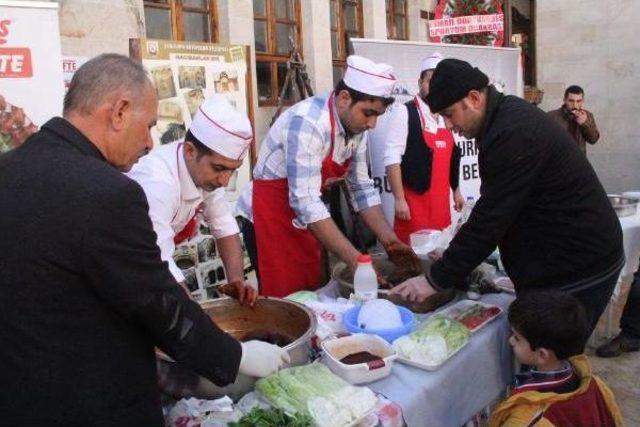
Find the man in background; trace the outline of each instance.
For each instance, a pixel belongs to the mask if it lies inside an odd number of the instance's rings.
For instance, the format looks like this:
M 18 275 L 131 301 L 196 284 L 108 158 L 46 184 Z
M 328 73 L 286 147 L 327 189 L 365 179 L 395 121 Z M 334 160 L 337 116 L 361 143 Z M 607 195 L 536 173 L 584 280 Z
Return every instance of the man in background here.
M 431 112 L 425 100 L 429 92 L 429 83 L 436 67 L 443 58 L 441 54 L 436 52 L 422 61 L 420 67 L 419 90 L 414 99 L 404 104 L 406 108 L 399 111 L 391 125 L 400 130 L 387 140 L 388 147 L 385 153 L 385 165 L 395 202 L 394 230 L 400 240 L 408 244 L 412 233 L 426 229 L 443 229 L 451 225 L 451 214 L 450 199 L 453 192 L 454 207 L 459 212 L 465 203 L 459 188 L 460 148 L 456 146 L 452 132 L 447 129 L 443 118 Z
M 598 140 L 600 136 L 592 113 L 583 108 L 584 100 L 584 91 L 580 86 L 572 85 L 565 90 L 564 98 L 564 102 L 561 108 L 547 112 L 550 117 L 568 131 L 582 152 L 586 155 L 586 143 L 595 144 Z

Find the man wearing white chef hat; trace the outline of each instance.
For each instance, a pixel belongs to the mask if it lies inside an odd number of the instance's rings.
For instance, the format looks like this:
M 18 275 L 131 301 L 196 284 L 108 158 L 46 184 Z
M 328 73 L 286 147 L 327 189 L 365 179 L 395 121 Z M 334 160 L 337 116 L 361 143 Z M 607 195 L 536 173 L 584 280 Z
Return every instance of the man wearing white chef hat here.
M 401 243 L 385 220 L 380 205 L 380 198 L 368 174 L 366 155 L 368 129 L 375 127 L 377 119 L 393 101 L 391 94 L 396 82 L 392 67 L 356 55 L 348 57 L 344 78 L 328 96 L 315 96 L 302 101 L 288 109 L 277 119 L 262 142 L 254 176 L 252 202 L 244 205 L 244 217 L 253 218 L 258 252 L 259 277 L 261 294 L 282 297 L 299 290 L 316 288 L 320 283 L 320 250 L 322 245 L 354 269 L 360 253 L 338 229 L 321 198 L 323 192 L 331 185 L 344 179 L 349 187 L 354 208 L 388 251 L 411 254 L 411 248 Z
M 443 229 L 451 224 L 450 205 L 451 192 L 453 192 L 454 208 L 460 212 L 464 202 L 459 186 L 460 149 L 456 146 L 453 134 L 446 127 L 442 117 L 431 112 L 425 100 L 429 92 L 429 83 L 436 67 L 443 58 L 438 51 L 422 60 L 420 65 L 419 90 L 414 99 L 405 104 L 406 108 L 399 108 L 387 125 L 398 129 L 387 138 L 384 159 L 386 171 L 394 198 L 394 230 L 402 242 L 409 243 L 410 234 L 423 229 Z
M 240 167 L 249 150 L 253 135 L 249 118 L 234 109 L 227 99 L 219 95 L 215 95 L 202 102 L 183 141 L 162 145 L 143 158 L 127 174 L 144 188 L 149 204 L 149 212 L 161 251 L 162 259 L 168 262 L 170 270 L 178 282 L 184 284 L 185 278 L 173 259 L 174 246 L 195 236 L 198 226 L 198 217 L 201 212 L 209 225 L 224 265 L 228 283 L 224 291 L 253 306 L 257 297 L 257 291 L 244 281 L 244 267 L 238 225 L 224 196 L 226 187 L 234 171 Z

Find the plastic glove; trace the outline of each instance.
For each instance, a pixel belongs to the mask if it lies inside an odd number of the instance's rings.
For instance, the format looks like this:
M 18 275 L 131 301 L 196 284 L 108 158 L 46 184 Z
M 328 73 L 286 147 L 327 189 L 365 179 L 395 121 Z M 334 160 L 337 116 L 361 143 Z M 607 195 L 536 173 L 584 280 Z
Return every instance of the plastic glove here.
M 437 291 L 432 287 L 424 276 L 417 276 L 409 279 L 400 284 L 389 291 L 390 296 L 396 294 L 401 296 L 404 300 L 414 302 L 422 302 L 427 298 L 437 293 Z
M 224 294 L 236 299 L 241 303 L 249 306 L 254 307 L 259 294 L 257 292 L 249 283 L 241 281 L 234 281 L 218 287 L 218 290 Z
M 290 356 L 286 350 L 278 346 L 261 341 L 256 340 L 252 340 L 242 343 L 242 356 L 239 368 L 239 372 L 249 376 L 258 377 L 266 377 L 278 371 L 286 363 L 290 363 Z

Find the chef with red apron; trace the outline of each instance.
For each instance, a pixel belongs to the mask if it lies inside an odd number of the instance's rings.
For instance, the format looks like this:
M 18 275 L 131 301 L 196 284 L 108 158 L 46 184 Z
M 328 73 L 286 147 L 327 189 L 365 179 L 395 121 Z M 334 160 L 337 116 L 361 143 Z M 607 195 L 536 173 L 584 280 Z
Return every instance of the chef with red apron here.
M 450 192 L 453 190 L 454 206 L 457 211 L 461 210 L 464 200 L 459 190 L 459 176 L 460 150 L 456 145 L 452 133 L 446 129 L 443 118 L 432 114 L 424 100 L 428 92 L 429 81 L 433 71 L 442 57 L 438 52 L 422 61 L 419 83 L 420 91 L 414 98 L 405 105 L 389 124 L 402 128 L 404 132 L 396 132 L 396 140 L 387 142 L 388 146 L 385 155 L 386 170 L 395 201 L 394 230 L 402 242 L 409 243 L 410 234 L 423 229 L 443 229 L 451 224 L 450 203 Z
M 213 236 L 224 265 L 227 281 L 232 284 L 227 290 L 242 301 L 254 302 L 257 294 L 244 280 L 244 261 L 237 223 L 225 197 L 225 188 L 235 170 L 241 166 L 253 139 L 251 125 L 247 116 L 235 110 L 226 98 L 216 94 L 203 102 L 193 119 L 184 141 L 161 145 L 139 160 L 127 175 L 139 183 L 145 192 L 149 205 L 149 212 L 161 251 L 161 258 L 168 263 L 171 272 L 178 282 L 185 283 L 184 275 L 173 259 L 175 246 L 196 236 L 202 218 L 206 221 Z
M 379 196 L 368 173 L 366 156 L 368 129 L 375 127 L 377 118 L 394 99 L 390 97 L 397 81 L 390 65 L 376 63 L 356 55 L 348 57 L 344 78 L 328 96 L 316 96 L 301 101 L 284 112 L 275 122 L 262 142 L 254 176 L 251 208 L 256 237 L 261 294 L 282 297 L 296 291 L 317 288 L 320 284 L 320 262 L 322 245 L 351 267 L 355 267 L 359 252 L 337 228 L 321 198 L 323 191 L 341 180 L 346 180 L 351 196 L 350 201 L 363 220 L 386 247 L 399 242 L 382 213 Z

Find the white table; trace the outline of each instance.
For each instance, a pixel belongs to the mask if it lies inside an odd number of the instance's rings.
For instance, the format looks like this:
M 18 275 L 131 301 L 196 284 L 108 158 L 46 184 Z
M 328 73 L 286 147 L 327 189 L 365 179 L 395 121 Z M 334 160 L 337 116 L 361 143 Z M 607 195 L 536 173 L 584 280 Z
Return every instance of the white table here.
M 435 371 L 427 371 L 400 363 L 396 361 L 389 377 L 366 385 L 374 391 L 381 394 L 401 406 L 408 427 L 459 427 L 468 421 L 476 414 L 501 397 L 513 376 L 513 356 L 508 340 L 510 333 L 506 311 L 514 296 L 509 293 L 483 295 L 481 301 L 499 306 L 503 309 L 504 313 L 473 335 L 467 345 Z M 326 296 L 335 296 L 336 284 L 331 282 L 319 292 Z
M 503 294 L 483 295 L 481 301 L 500 306 L 505 312 L 471 337 L 469 343 L 436 371 L 427 371 L 396 362 L 389 377 L 366 385 L 374 391 L 380 393 L 401 406 L 408 427 L 418 426 L 443 427 L 459 427 L 468 421 L 476 414 L 501 397 L 513 376 L 513 360 L 512 353 L 508 340 L 510 333 L 506 312 L 507 307 L 513 299 L 513 295 Z
M 640 252 L 640 213 L 636 213 L 635 215 L 619 218 L 623 234 L 623 243 L 625 254 L 625 264 L 620 275 L 623 278 L 631 275 L 638 269 Z
M 612 300 L 616 300 L 620 295 L 621 284 L 630 278 L 638 268 L 639 264 L 640 250 L 640 213 L 636 213 L 635 215 L 619 218 L 623 234 L 623 244 L 625 255 L 625 262 L 618 279 L 614 292 L 612 296 Z M 605 312 L 606 319 L 605 338 L 612 338 L 613 312 L 611 302 Z

